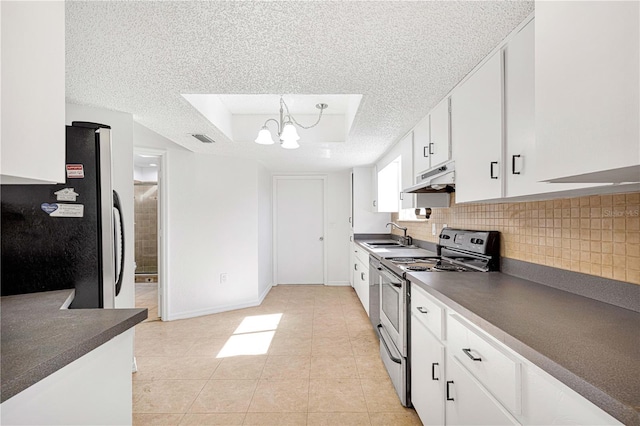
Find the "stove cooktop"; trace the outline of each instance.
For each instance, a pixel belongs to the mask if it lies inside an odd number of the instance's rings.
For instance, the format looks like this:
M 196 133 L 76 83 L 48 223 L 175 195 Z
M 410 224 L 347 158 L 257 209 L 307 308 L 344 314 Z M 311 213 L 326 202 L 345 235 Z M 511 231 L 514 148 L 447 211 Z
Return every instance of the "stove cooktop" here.
M 437 259 L 414 259 L 413 262 L 396 264 L 399 269 L 408 272 L 427 272 L 425 271 L 434 272 L 477 272 L 477 270 L 475 269 L 452 263 L 445 260 Z

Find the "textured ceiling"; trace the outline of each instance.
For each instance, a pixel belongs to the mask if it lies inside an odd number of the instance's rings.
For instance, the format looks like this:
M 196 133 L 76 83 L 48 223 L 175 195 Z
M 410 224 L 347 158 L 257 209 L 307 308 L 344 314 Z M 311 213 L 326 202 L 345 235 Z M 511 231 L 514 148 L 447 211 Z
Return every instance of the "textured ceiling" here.
M 68 102 L 105 108 L 132 113 L 137 122 L 193 151 L 258 159 L 273 171 L 317 171 L 341 169 L 372 163 L 422 118 L 430 109 L 513 29 L 533 11 L 533 1 L 424 1 L 420 2 L 236 1 L 135 1 L 66 1 L 66 94 Z M 276 147 L 231 141 L 200 114 L 182 97 L 180 93 L 242 94 L 362 94 L 363 98 L 346 143 L 331 146 L 329 159 L 325 147 L 301 145 L 301 149 L 290 151 Z M 206 133 L 218 142 L 205 145 L 192 138 L 191 133 Z

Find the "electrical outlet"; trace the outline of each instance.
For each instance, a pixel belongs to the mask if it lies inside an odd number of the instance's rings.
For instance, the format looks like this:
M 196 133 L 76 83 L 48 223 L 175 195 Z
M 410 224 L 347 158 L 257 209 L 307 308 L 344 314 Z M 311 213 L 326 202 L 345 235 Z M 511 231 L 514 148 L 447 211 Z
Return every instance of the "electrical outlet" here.
M 227 273 L 221 273 L 220 276 L 220 284 L 225 284 L 227 283 L 228 275 Z
M 437 229 L 436 227 L 436 224 L 434 223 L 432 223 L 432 231 L 431 229 L 432 235 L 434 235 L 435 237 Z

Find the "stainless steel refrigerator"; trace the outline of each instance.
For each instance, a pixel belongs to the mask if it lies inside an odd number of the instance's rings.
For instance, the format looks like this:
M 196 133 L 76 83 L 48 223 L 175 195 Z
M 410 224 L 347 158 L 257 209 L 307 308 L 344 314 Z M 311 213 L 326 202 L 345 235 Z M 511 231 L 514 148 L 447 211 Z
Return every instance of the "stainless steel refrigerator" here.
M 1 292 L 3 296 L 65 289 L 76 289 L 70 308 L 112 308 L 122 285 L 125 247 L 122 212 L 118 195 L 112 188 L 111 131 L 109 126 L 85 122 L 74 122 L 66 128 L 66 180 L 63 184 L 40 185 L 2 185 L 0 189 L 1 209 Z

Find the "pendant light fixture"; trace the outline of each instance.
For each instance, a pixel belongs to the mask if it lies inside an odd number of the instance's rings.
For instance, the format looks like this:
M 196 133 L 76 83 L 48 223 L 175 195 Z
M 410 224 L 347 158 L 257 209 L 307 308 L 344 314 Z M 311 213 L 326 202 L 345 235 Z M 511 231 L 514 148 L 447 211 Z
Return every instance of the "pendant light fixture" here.
M 268 119 L 264 124 L 262 128 L 259 132 L 255 142 L 259 144 L 270 145 L 275 143 L 271 133 L 267 126 L 270 121 L 276 122 L 277 128 L 277 132 L 282 148 L 289 149 L 295 149 L 299 148 L 298 140 L 300 139 L 296 129 L 295 125 L 303 129 L 309 129 L 314 127 L 320 122 L 324 109 L 328 108 L 328 104 L 322 103 L 317 104 L 316 108 L 320 109 L 319 117 L 313 125 L 309 126 L 304 126 L 297 122 L 290 112 L 282 96 L 280 98 L 280 110 L 279 121 L 275 119 Z

